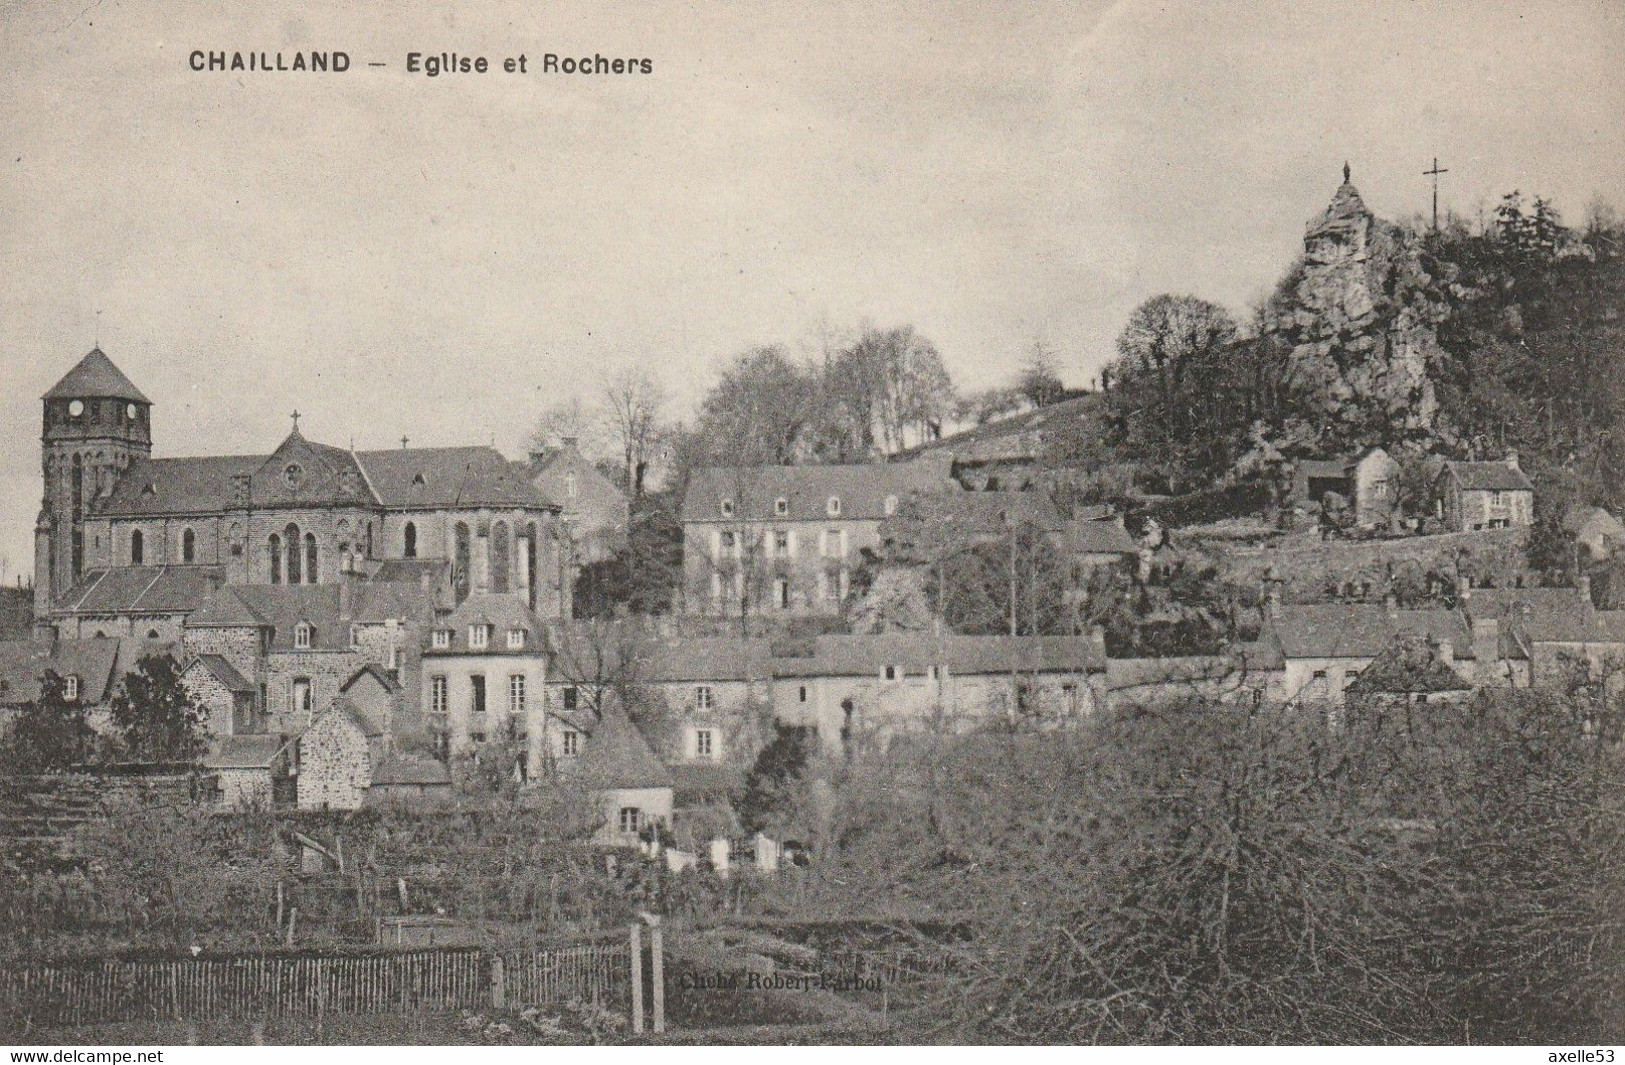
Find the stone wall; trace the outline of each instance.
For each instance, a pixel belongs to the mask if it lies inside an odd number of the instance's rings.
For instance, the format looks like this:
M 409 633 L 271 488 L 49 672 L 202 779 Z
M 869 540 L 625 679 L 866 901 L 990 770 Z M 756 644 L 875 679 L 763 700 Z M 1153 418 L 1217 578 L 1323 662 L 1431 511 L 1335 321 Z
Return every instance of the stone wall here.
M 321 715 L 299 740 L 299 770 L 297 780 L 297 804 L 302 809 L 354 810 L 361 806 L 371 781 L 373 766 L 373 752 L 368 740 L 346 713 L 328 712 Z

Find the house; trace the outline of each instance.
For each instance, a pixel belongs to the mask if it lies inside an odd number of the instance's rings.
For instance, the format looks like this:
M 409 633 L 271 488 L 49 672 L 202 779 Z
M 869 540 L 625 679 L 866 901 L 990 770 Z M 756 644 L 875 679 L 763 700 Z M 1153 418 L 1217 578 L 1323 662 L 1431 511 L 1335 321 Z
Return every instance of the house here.
M 64 693 L 69 702 L 87 708 L 92 726 L 105 727 L 111 701 L 124 671 L 134 665 L 134 652 L 140 643 L 129 646 L 119 639 L 59 640 L 25 640 L 0 641 L 0 723 L 4 723 L 11 713 L 39 699 L 42 681 L 47 673 L 53 673 L 63 681 Z
M 869 737 L 885 742 L 894 736 L 919 731 L 965 732 L 994 722 L 1038 729 L 1061 727 L 1093 714 L 1101 704 L 1106 661 L 1100 634 L 1084 637 L 1008 637 L 907 632 L 816 636 L 809 654 L 777 656 L 772 662 L 774 719 L 782 725 L 812 728 L 828 751 L 842 751 L 854 740 Z
M 1496 619 L 1527 661 L 1529 683 L 1536 685 L 1562 685 L 1570 680 L 1573 667 L 1582 665 L 1591 676 L 1625 668 L 1625 611 L 1595 609 L 1587 578 L 1581 578 L 1577 588 L 1493 589 L 1471 589 L 1465 594 L 1462 610 L 1477 617 Z
M 450 802 L 452 795 L 452 780 L 447 766 L 438 759 L 396 755 L 385 759 L 373 772 L 363 805 L 398 804 L 416 809 L 437 808 Z
M 1398 637 L 1373 660 L 1344 690 L 1344 699 L 1386 704 L 1416 704 L 1463 697 L 1473 688 L 1453 666 L 1452 647 L 1448 642 L 1433 643 L 1407 632 Z
M 769 737 L 771 666 L 770 641 L 758 638 L 710 637 L 662 637 L 633 625 L 584 623 L 560 628 L 547 690 L 548 711 L 566 714 L 596 711 L 611 693 L 661 705 L 659 732 L 644 737 L 667 764 L 717 765 L 750 761 Z M 552 740 L 556 755 L 561 741 L 556 735 Z
M 208 732 L 212 738 L 266 734 L 267 719 L 262 713 L 257 685 L 248 679 L 222 655 L 213 653 L 194 655 L 181 672 L 180 679 L 194 702 L 206 712 Z
M 1398 508 L 1399 465 L 1384 448 L 1377 447 L 1360 456 L 1327 460 L 1303 459 L 1295 464 L 1292 497 L 1295 503 L 1323 505 L 1328 494 L 1335 493 L 1353 507 L 1355 524 L 1367 528 L 1386 524 Z
M 1590 561 L 1602 561 L 1611 557 L 1621 546 L 1625 546 L 1625 524 L 1607 510 L 1593 506 L 1576 506 L 1570 508 L 1563 517 L 1562 526 L 1574 539 L 1578 547 Z
M 1269 639 L 1282 648 L 1282 693 L 1289 700 L 1341 703 L 1345 690 L 1401 637 L 1421 639 L 1435 649 L 1435 654 L 1471 686 L 1527 684 L 1527 670 L 1516 661 L 1519 652 L 1505 640 L 1496 620 L 1445 609 L 1401 610 L 1386 604 L 1342 604 L 1282 605 L 1271 603 L 1266 621 Z
M 556 448 L 530 454 L 529 471 L 531 483 L 543 497 L 557 502 L 561 507 L 561 530 L 569 546 L 567 554 L 574 565 L 580 566 L 608 559 L 626 542 L 630 508 L 626 494 L 579 450 L 577 437 L 564 437 Z
M 549 652 L 547 630 L 535 613 L 516 597 L 492 594 L 473 594 L 446 617 L 435 620 L 423 655 L 423 699 L 428 730 L 442 737 L 446 751 L 454 755 L 496 739 L 510 727 L 525 748 L 524 772 L 531 777 L 541 770 L 546 752 L 543 694 L 547 680 Z
M 369 719 L 349 699 L 340 697 L 322 712 L 298 735 L 297 786 L 297 803 L 300 809 L 354 810 L 360 808 L 372 783 L 375 769 L 385 761 L 388 742 L 381 723 Z
M 1434 483 L 1435 513 L 1449 531 L 1461 532 L 1532 525 L 1534 518 L 1533 485 L 1521 470 L 1516 453 L 1510 453 L 1502 462 L 1449 461 L 1444 464 Z
M 680 512 L 684 530 L 684 611 L 733 618 L 745 613 L 838 616 L 849 591 L 850 576 L 864 552 L 881 545 L 881 526 L 911 495 L 958 490 L 949 476 L 949 456 L 933 454 L 910 462 L 857 465 L 784 466 L 701 469 L 691 477 Z
M 280 736 L 262 735 L 227 735 L 214 740 L 203 760 L 203 766 L 212 776 L 214 802 L 225 807 L 270 806 L 285 790 L 285 785 L 291 778 L 290 744 Z
M 602 813 L 603 825 L 595 838 L 600 842 L 619 845 L 636 844 L 641 833 L 672 821 L 674 799 L 673 778 L 617 703 L 612 701 L 594 715 L 571 716 L 570 722 L 582 731 L 582 752 L 559 763 L 562 771 L 592 794 Z

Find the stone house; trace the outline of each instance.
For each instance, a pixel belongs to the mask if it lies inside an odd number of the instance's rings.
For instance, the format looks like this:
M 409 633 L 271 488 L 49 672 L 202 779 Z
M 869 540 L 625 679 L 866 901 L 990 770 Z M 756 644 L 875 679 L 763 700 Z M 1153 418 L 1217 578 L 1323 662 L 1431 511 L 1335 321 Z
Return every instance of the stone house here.
M 441 737 L 447 754 L 454 756 L 498 738 L 504 729 L 513 728 L 525 747 L 525 773 L 532 778 L 542 770 L 545 753 L 545 693 L 550 649 L 546 628 L 536 614 L 515 597 L 492 594 L 472 594 L 448 616 L 435 621 L 423 654 L 422 703 L 429 731 Z
M 360 808 L 372 783 L 374 770 L 382 764 L 387 754 L 387 740 L 381 723 L 369 719 L 349 699 L 340 697 L 316 717 L 298 736 L 297 802 L 300 809 L 354 810 Z
M 401 756 L 397 755 L 386 759 L 374 769 L 364 805 L 396 804 L 415 809 L 434 809 L 448 804 L 452 797 L 452 781 L 448 767 L 438 759 Z
M 1061 727 L 1094 713 L 1103 703 L 1106 660 L 1099 633 L 1089 637 L 1009 637 L 902 632 L 870 635 L 817 636 L 810 655 L 777 657 L 773 661 L 774 716 L 780 724 L 812 728 L 827 751 L 839 751 L 865 737 L 884 742 L 897 735 L 918 731 L 965 732 L 999 720 L 1037 728 Z
M 748 764 L 769 737 L 771 667 L 771 649 L 769 640 L 722 637 L 661 637 L 635 627 L 583 624 L 559 629 L 547 696 L 549 710 L 564 715 L 595 711 L 610 694 L 643 702 L 639 720 L 650 722 L 644 738 L 667 764 Z M 551 745 L 558 756 L 563 740 L 556 735 Z
M 673 813 L 673 778 L 620 707 L 612 701 L 596 715 L 572 715 L 571 722 L 583 731 L 581 753 L 560 762 L 560 770 L 577 785 L 590 793 L 602 812 L 603 824 L 595 838 L 598 842 L 613 845 L 636 844 L 640 833 L 671 821 Z
M 1564 516 L 1562 524 L 1565 531 L 1571 535 L 1586 559 L 1596 562 L 1608 559 L 1625 544 L 1625 523 L 1603 508 L 1591 506 L 1577 506 L 1569 509 Z
M 47 672 L 54 673 L 64 681 L 64 693 L 70 702 L 88 708 L 91 725 L 106 728 L 110 703 L 126 670 L 132 668 L 139 653 L 140 642 L 114 639 L 56 640 L 25 639 L 0 642 L 0 725 L 4 725 L 10 714 L 39 698 L 42 680 Z
M 1433 649 L 1432 653 L 1470 685 L 1527 685 L 1527 671 L 1496 620 L 1444 609 L 1400 610 L 1386 605 L 1360 604 L 1272 605 L 1266 620 L 1267 638 L 1282 650 L 1282 695 L 1294 701 L 1342 703 L 1346 689 L 1384 652 L 1401 640 L 1420 640 Z
M 203 767 L 212 775 L 214 802 L 225 807 L 269 806 L 279 797 L 285 782 L 291 779 L 290 744 L 281 737 L 272 735 L 227 735 L 214 740 L 203 760 Z
M 1400 466 L 1385 449 L 1377 447 L 1358 457 L 1323 460 L 1303 459 L 1295 464 L 1292 497 L 1295 503 L 1323 505 L 1327 494 L 1335 492 L 1353 508 L 1355 525 L 1366 528 L 1387 524 L 1398 509 Z
M 1501 528 L 1530 526 L 1534 520 L 1533 486 L 1520 468 L 1515 452 L 1500 462 L 1449 461 L 1444 464 L 1434 483 L 1435 513 L 1449 531 L 1462 532 Z
M 1562 685 L 1572 680 L 1573 667 L 1582 666 L 1592 677 L 1625 671 L 1625 611 L 1595 609 L 1587 580 L 1583 577 L 1578 588 L 1471 589 L 1462 609 L 1477 616 L 1496 619 L 1527 663 L 1529 682 L 1535 685 Z
M 530 454 L 530 481 L 542 497 L 556 502 L 561 506 L 560 529 L 569 547 L 566 553 L 576 567 L 608 559 L 626 542 L 630 506 L 626 494 L 580 451 L 576 437 L 565 437 L 556 448 Z
M 880 546 L 882 525 L 911 494 L 958 490 L 949 475 L 950 456 L 934 454 L 904 463 L 699 469 L 690 480 L 681 510 L 684 533 L 683 609 L 688 613 L 735 617 L 743 612 L 782 615 L 838 616 L 849 592 L 851 575 L 865 550 Z
M 268 720 L 262 712 L 257 685 L 245 677 L 223 655 L 211 653 L 194 655 L 182 671 L 180 679 L 193 701 L 206 712 L 208 733 L 214 739 L 267 733 Z

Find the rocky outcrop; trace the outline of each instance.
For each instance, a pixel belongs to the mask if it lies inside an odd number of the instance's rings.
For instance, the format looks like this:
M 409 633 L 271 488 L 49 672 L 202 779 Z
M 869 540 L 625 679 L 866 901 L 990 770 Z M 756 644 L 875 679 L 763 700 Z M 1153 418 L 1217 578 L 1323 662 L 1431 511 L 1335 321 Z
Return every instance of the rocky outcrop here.
M 1278 288 L 1266 319 L 1266 330 L 1289 349 L 1293 387 L 1317 419 L 1329 443 L 1340 447 L 1390 445 L 1429 436 L 1438 407 L 1428 369 L 1440 353 L 1434 328 L 1438 312 L 1425 297 L 1427 281 L 1413 243 L 1399 227 L 1375 218 L 1349 180 L 1345 179 L 1325 211 L 1307 225 L 1304 258 Z

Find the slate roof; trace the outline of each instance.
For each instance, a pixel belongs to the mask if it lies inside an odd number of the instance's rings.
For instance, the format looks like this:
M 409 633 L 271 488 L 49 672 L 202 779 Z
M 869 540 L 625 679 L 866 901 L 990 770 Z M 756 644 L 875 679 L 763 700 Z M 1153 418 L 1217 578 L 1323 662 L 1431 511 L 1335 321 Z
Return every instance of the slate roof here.
M 130 517 L 224 513 L 232 504 L 234 476 L 248 474 L 250 498 L 255 507 L 269 509 L 343 505 L 400 509 L 449 509 L 487 506 L 559 509 L 532 485 L 526 470 L 487 446 L 356 452 L 308 440 L 295 429 L 271 455 L 211 456 L 136 460 L 119 479 L 110 495 L 94 503 L 93 512 L 101 516 Z M 302 474 L 297 487 L 290 487 L 285 471 L 296 463 Z
M 1081 554 L 1101 554 L 1138 555 L 1138 546 L 1119 521 L 1115 519 L 1073 521 L 1067 528 L 1066 543 L 1071 551 Z
M 120 476 L 111 493 L 93 504 L 92 510 L 95 515 L 115 517 L 135 517 L 171 515 L 218 514 L 224 512 L 232 497 L 233 477 L 238 474 L 251 474 L 265 462 L 265 456 L 211 456 L 175 458 L 137 458 Z
M 312 626 L 311 650 L 349 650 L 351 623 L 374 624 L 391 619 L 422 619 L 433 615 L 433 596 L 412 584 L 358 582 L 351 584 L 349 616 L 341 614 L 341 590 L 337 584 L 303 585 L 226 585 L 207 598 L 186 620 L 187 628 L 273 628 L 272 651 L 294 651 L 295 628 L 302 621 Z
M 250 769 L 269 768 L 283 748 L 284 742 L 281 736 L 267 735 L 236 735 L 223 737 L 217 740 L 203 761 L 204 767 L 212 769 Z
M 881 676 L 886 666 L 895 666 L 904 677 L 923 677 L 934 664 L 952 676 L 991 675 L 1010 672 L 1100 672 L 1108 667 L 1101 647 L 1089 637 L 1028 637 L 945 635 L 919 632 L 901 632 L 866 635 L 823 635 L 816 638 L 813 659 L 779 659 L 774 662 L 776 676 Z
M 381 667 L 372 663 L 363 666 L 348 678 L 340 687 L 340 694 L 347 693 L 363 676 L 371 676 L 386 693 L 397 694 L 403 690 L 399 682 Z
M 1450 641 L 1456 657 L 1470 658 L 1473 654 L 1468 626 L 1456 612 L 1444 610 L 1400 610 L 1390 612 L 1386 606 L 1367 604 L 1282 605 L 1279 618 L 1273 620 L 1271 629 L 1286 659 L 1342 658 L 1375 658 L 1402 633 L 1413 633 L 1426 638 Z
M 397 756 L 384 760 L 372 774 L 371 787 L 395 785 L 430 786 L 450 786 L 452 780 L 446 764 L 434 759 Z
M 256 687 L 241 674 L 230 662 L 219 654 L 199 654 L 194 660 L 195 664 L 208 671 L 226 689 L 235 693 L 255 692 Z
M 1346 691 L 1351 694 L 1428 694 L 1471 690 L 1463 678 L 1440 658 L 1438 650 L 1423 640 L 1413 637 L 1401 637 L 1384 649 L 1349 685 Z
M 674 683 L 688 681 L 747 681 L 771 677 L 771 641 L 760 638 L 745 640 L 723 637 L 663 638 L 635 627 L 609 627 L 575 624 L 556 627 L 553 638 L 556 649 L 551 679 L 568 683 L 593 683 L 612 679 L 620 675 L 622 656 L 635 657 L 626 672 L 639 683 Z
M 900 504 L 909 494 L 957 490 L 957 484 L 947 477 L 947 465 L 926 459 L 913 462 L 842 465 L 772 466 L 741 468 L 706 468 L 692 474 L 682 505 L 682 522 L 789 521 L 885 520 L 885 499 L 896 495 Z M 831 496 L 840 499 L 841 513 L 834 517 L 827 512 Z M 735 503 L 734 516 L 724 516 L 720 507 L 724 498 Z M 779 498 L 787 500 L 787 514 L 777 514 L 774 506 Z
M 1533 485 L 1521 470 L 1510 467 L 1503 462 L 1482 462 L 1450 461 L 1443 466 L 1444 471 L 1454 476 L 1462 491 L 1533 491 Z
M 103 639 L 42 641 L 22 640 L 0 642 L 0 705 L 14 705 L 32 701 L 38 697 L 40 680 L 45 672 L 52 671 L 61 677 L 78 676 L 80 683 L 79 702 L 97 705 L 106 700 L 117 683 L 115 672 L 121 646 L 119 639 Z
M 674 781 L 669 771 L 655 756 L 642 736 L 622 710 L 613 707 L 605 710 L 591 732 L 585 751 L 579 758 L 577 771 L 594 787 L 610 789 L 671 788 Z
M 355 455 L 383 506 L 398 509 L 448 509 L 487 506 L 559 509 L 533 487 L 524 469 L 510 462 L 490 446 L 418 448 L 360 452 Z
M 110 398 L 134 401 L 151 405 L 149 401 L 97 346 L 84 356 L 76 365 L 41 397 L 46 400 L 70 398 Z
M 162 565 L 89 570 L 58 601 L 55 610 L 78 614 L 183 614 L 193 611 L 211 595 L 222 579 L 221 567 L 215 566 L 174 566 Z
M 485 655 L 489 654 L 532 655 L 547 650 L 547 631 L 545 625 L 520 597 L 512 594 L 490 593 L 475 593 L 468 596 L 449 616 L 434 623 L 435 630 L 450 630 L 450 646 L 445 648 L 429 647 L 424 653 L 433 655 L 462 654 Z M 488 647 L 477 649 L 469 647 L 469 628 L 481 624 L 491 625 Z M 510 649 L 507 645 L 507 631 L 521 628 L 527 635 L 522 649 Z

